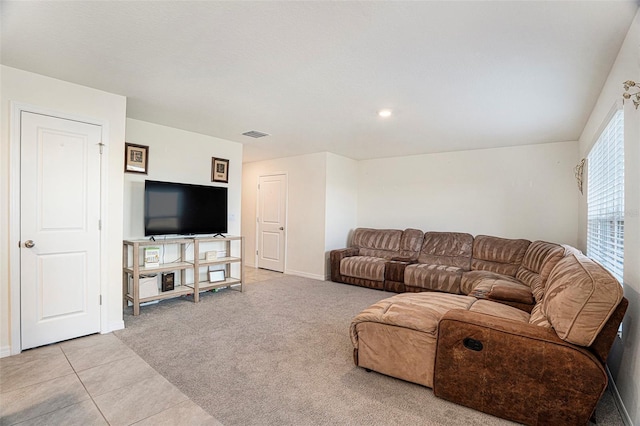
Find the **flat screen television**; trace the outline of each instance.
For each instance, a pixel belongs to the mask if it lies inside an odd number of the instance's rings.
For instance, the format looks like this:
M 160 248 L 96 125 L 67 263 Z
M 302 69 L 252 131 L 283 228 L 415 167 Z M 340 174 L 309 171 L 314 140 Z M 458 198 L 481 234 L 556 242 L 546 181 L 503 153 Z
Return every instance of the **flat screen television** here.
M 186 184 L 146 180 L 144 194 L 144 231 L 146 236 L 163 235 L 223 234 L 227 232 L 227 187 L 222 187 Z

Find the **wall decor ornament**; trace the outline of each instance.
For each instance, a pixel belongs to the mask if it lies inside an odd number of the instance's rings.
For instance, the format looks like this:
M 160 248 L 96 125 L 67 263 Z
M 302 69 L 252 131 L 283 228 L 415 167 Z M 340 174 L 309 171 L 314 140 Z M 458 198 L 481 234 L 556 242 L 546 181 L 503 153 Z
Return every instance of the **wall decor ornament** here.
M 130 173 L 135 173 L 148 174 L 148 163 L 149 147 L 147 146 L 125 143 L 125 162 L 124 171 Z
M 228 159 L 224 159 L 212 157 L 212 169 L 211 182 L 219 182 L 228 183 L 229 161 Z
M 623 101 L 631 99 L 636 109 L 640 106 L 640 84 L 631 80 L 623 82 L 623 86 L 625 90 L 625 93 L 623 93 Z M 631 92 L 635 89 L 635 93 Z
M 574 169 L 574 174 L 577 181 L 578 188 L 581 194 L 583 194 L 583 180 L 584 166 L 587 158 L 583 158 L 576 166 Z

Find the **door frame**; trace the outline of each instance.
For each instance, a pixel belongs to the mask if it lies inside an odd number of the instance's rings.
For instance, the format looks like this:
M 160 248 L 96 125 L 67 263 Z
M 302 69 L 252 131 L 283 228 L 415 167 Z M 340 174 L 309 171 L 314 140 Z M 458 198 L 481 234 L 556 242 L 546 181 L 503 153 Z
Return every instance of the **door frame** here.
M 285 218 L 284 259 L 284 273 L 287 273 L 288 233 L 288 221 L 289 217 L 288 206 L 288 187 L 289 181 L 288 172 L 282 171 L 284 172 L 277 172 L 262 174 L 258 174 L 256 182 L 256 189 L 255 230 L 254 264 L 256 268 L 259 268 L 259 259 L 258 252 L 260 245 L 259 203 L 260 201 L 260 191 L 259 187 L 261 178 L 272 176 L 284 175 L 286 180 L 285 189 Z
M 20 248 L 17 244 L 20 240 L 21 222 L 20 192 L 21 186 L 20 176 L 21 170 L 20 154 L 21 142 L 21 113 L 26 112 L 38 114 L 100 126 L 102 130 L 103 151 L 100 160 L 100 194 L 99 207 L 101 222 L 99 250 L 98 258 L 99 264 L 99 283 L 102 300 L 100 307 L 100 333 L 108 332 L 108 321 L 107 317 L 108 295 L 106 271 L 107 259 L 107 247 L 108 223 L 107 216 L 108 168 L 109 132 L 108 122 L 100 119 L 55 110 L 25 103 L 10 101 L 10 115 L 9 119 L 10 133 L 10 154 L 9 175 L 11 180 L 9 188 L 9 254 L 10 280 L 9 290 L 10 294 L 10 354 L 15 355 L 21 353 L 21 299 Z

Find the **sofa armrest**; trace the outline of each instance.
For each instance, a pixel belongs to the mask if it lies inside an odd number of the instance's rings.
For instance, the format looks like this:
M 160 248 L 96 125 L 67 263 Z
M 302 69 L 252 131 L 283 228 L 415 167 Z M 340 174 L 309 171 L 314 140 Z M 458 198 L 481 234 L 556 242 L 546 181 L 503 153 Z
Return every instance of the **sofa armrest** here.
M 551 329 L 470 311 L 452 310 L 445 314 L 439 323 L 434 376 L 434 392 L 436 396 L 500 417 L 527 424 L 587 424 L 607 384 L 607 378 L 604 368 L 597 358 L 586 349 L 563 341 Z
M 492 274 L 483 279 L 477 279 L 473 288 L 469 293 L 469 296 L 501 303 L 512 306 L 530 313 L 532 311 L 535 301 L 531 289 L 526 285 L 511 277 L 504 277 L 498 274 Z
M 356 256 L 359 254 L 359 248 L 350 247 L 352 248 L 347 248 L 332 250 L 330 253 L 330 267 L 331 281 L 338 282 L 343 282 L 342 277 L 340 273 L 340 264 L 342 260 L 347 257 Z

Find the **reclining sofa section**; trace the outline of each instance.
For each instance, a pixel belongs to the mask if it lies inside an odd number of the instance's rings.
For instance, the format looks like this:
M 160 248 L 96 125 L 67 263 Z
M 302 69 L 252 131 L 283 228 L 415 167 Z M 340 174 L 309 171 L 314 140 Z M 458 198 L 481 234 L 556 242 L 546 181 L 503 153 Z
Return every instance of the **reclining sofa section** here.
M 601 266 L 574 248 L 546 242 L 452 233 L 388 230 L 356 229 L 351 248 L 331 251 L 331 280 L 403 293 L 377 302 L 354 317 L 350 329 L 355 365 L 432 388 L 436 396 L 500 417 L 531 425 L 587 424 L 607 384 L 604 365 L 628 305 L 618 281 Z
M 354 350 L 354 363 L 361 367 L 432 388 L 436 396 L 500 417 L 531 425 L 587 424 L 607 384 L 604 364 L 627 306 L 618 281 L 595 262 L 580 254 L 573 253 L 560 260 L 549 276 L 546 289 L 530 313 L 510 306 L 469 296 L 430 292 L 400 294 L 377 302 L 356 316 L 349 327 Z
M 578 251 L 572 248 L 542 241 L 531 242 L 523 239 L 508 239 L 482 235 L 474 237 L 467 233 L 443 232 L 423 232 L 417 229 L 397 230 L 382 230 L 359 228 L 354 231 L 351 247 L 330 252 L 332 281 L 357 285 L 394 292 L 414 292 L 433 291 L 469 295 L 479 299 L 493 300 L 530 312 L 537 301 L 542 297 L 546 281 L 552 269 L 565 254 Z
M 412 260 L 420 248 L 425 234 L 418 229 L 396 230 L 379 230 L 363 228 L 358 228 L 353 232 L 351 248 L 331 251 L 331 281 L 339 282 L 377 289 L 384 290 L 386 264 L 390 261 L 397 260 Z

